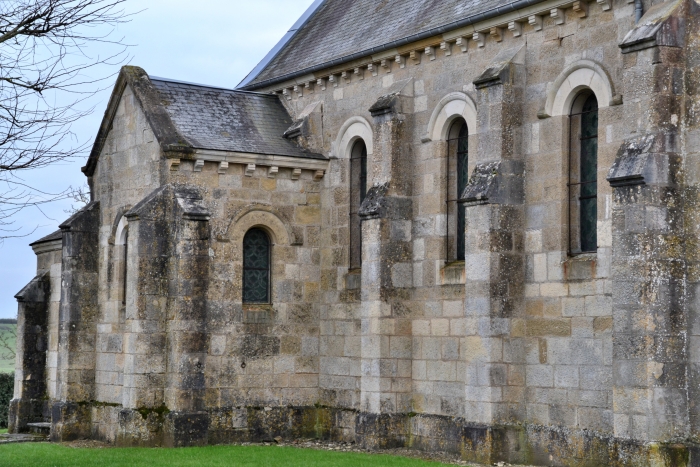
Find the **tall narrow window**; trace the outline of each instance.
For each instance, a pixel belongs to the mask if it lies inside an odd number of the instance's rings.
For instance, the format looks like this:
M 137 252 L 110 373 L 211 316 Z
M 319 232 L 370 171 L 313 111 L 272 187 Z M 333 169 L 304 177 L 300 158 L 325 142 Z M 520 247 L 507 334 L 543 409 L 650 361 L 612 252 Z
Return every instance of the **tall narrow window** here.
M 598 142 L 598 104 L 595 95 L 591 93 L 586 93 L 577 97 L 572 108 L 571 123 L 571 150 L 569 185 L 569 218 L 570 248 L 573 253 L 595 252 L 597 248 L 597 174 L 598 166 L 597 162 Z
M 350 172 L 350 262 L 350 269 L 356 269 L 361 267 L 362 263 L 362 240 L 361 223 L 359 215 L 359 210 L 367 192 L 367 149 L 364 141 L 358 140 L 353 147 L 351 155 Z
M 462 206 L 458 202 L 469 180 L 468 165 L 468 127 L 465 121 L 460 118 L 453 123 L 450 129 L 448 141 L 447 184 L 448 221 L 447 225 L 448 239 L 448 252 L 447 256 L 448 260 L 456 260 L 460 261 L 465 259 L 465 212 Z
M 271 243 L 268 234 L 260 228 L 253 228 L 246 233 L 243 242 L 243 303 L 258 304 L 267 304 L 271 302 Z
M 122 304 L 126 305 L 127 291 L 127 285 L 128 263 L 128 226 L 124 228 L 123 237 L 124 237 L 123 244 L 123 262 L 122 266 L 123 270 L 122 279 Z

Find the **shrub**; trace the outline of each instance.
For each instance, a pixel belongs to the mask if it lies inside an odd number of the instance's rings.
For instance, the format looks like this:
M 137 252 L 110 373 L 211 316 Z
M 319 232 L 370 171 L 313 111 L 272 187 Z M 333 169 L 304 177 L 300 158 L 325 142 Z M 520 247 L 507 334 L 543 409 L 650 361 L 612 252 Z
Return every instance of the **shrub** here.
M 0 428 L 8 428 L 8 415 L 10 402 L 13 396 L 14 388 L 14 373 L 0 373 Z

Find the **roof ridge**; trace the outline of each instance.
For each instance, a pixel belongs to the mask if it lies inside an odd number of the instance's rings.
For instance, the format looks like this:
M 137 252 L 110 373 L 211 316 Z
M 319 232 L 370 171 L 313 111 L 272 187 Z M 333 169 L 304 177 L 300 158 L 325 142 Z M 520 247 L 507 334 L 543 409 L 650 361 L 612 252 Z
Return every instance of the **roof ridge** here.
M 239 93 L 250 94 L 265 97 L 269 97 L 276 98 L 276 96 L 272 94 L 256 91 L 252 91 L 233 88 L 228 88 L 220 86 L 192 82 L 161 77 L 148 75 L 151 81 L 157 81 L 169 83 L 184 84 L 184 85 L 193 86 Z

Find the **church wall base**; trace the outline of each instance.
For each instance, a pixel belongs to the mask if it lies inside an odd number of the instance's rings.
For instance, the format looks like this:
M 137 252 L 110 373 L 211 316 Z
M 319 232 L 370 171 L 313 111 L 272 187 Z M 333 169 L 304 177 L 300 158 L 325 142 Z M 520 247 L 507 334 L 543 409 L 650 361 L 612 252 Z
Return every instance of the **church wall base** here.
M 58 410 L 63 417 L 61 426 L 52 428 L 52 440 L 59 441 L 88 437 L 124 447 L 147 446 L 179 447 L 266 441 L 304 439 L 352 442 L 370 450 L 408 448 L 426 452 L 447 452 L 459 456 L 465 461 L 489 464 L 498 462 L 565 467 L 588 467 L 604 465 L 620 467 L 700 467 L 700 447 L 689 443 L 646 443 L 616 438 L 583 430 L 577 431 L 561 428 L 530 425 L 500 425 L 488 426 L 469 423 L 459 418 L 434 415 L 406 414 L 372 414 L 326 407 L 237 407 L 192 413 L 169 412 L 166 408 L 148 409 L 124 409 L 119 406 L 95 405 L 89 411 L 85 405 L 54 404 L 54 415 Z M 77 423 L 78 413 L 92 424 L 89 437 L 85 432 L 87 423 Z

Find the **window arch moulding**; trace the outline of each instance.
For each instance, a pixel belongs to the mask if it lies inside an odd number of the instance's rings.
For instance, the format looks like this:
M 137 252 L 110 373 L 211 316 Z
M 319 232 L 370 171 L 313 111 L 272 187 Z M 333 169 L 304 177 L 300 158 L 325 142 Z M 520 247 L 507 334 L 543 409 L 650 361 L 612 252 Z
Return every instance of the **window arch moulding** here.
M 246 233 L 253 228 L 259 228 L 267 232 L 273 245 L 281 245 L 285 246 L 290 245 L 290 235 L 284 223 L 278 216 L 267 210 L 253 209 L 239 216 L 233 220 L 232 226 L 229 237 L 236 247 L 240 246 Z
M 368 121 L 362 117 L 357 116 L 349 118 L 341 127 L 338 136 L 333 146 L 332 158 L 343 159 L 350 159 L 353 147 L 355 143 L 358 139 L 362 139 L 365 143 L 368 157 L 373 154 L 373 133 L 372 128 Z
M 600 108 L 622 104 L 622 96 L 615 94 L 614 85 L 609 75 L 601 65 L 591 60 L 578 60 L 566 68 L 556 79 L 548 90 L 545 107 L 538 113 L 538 117 L 542 119 L 557 116 L 569 115 L 575 98 L 585 89 L 590 89 L 595 95 Z
M 469 135 L 475 135 L 477 127 L 477 111 L 475 103 L 467 94 L 459 92 L 455 92 L 449 94 L 441 99 L 430 118 L 426 135 L 422 138 L 422 142 L 439 141 L 446 141 L 452 124 L 457 118 L 461 117 L 466 121 Z

